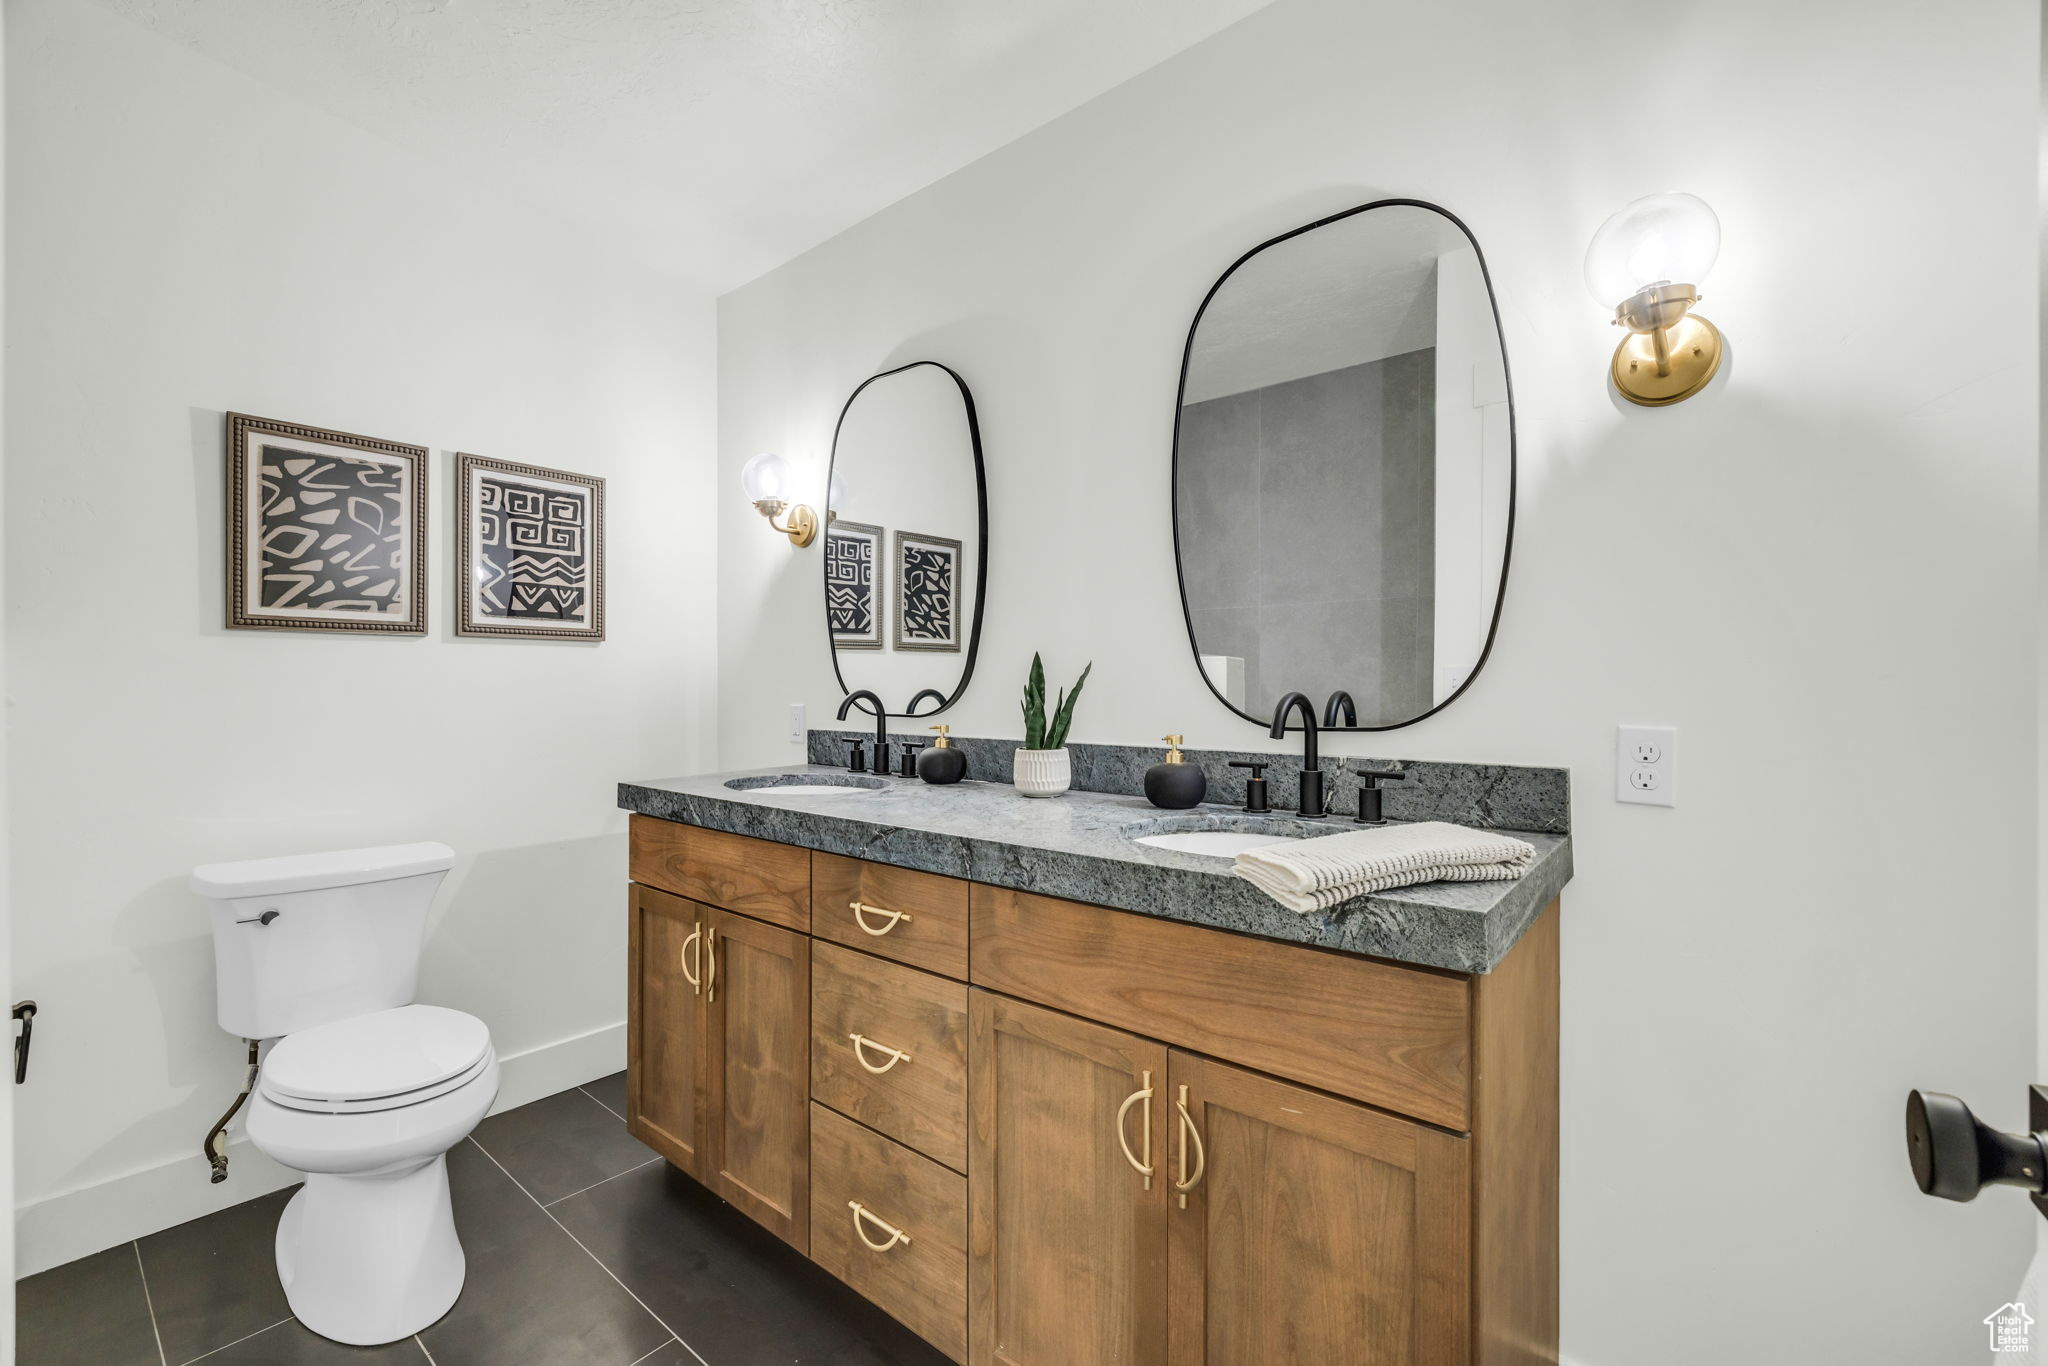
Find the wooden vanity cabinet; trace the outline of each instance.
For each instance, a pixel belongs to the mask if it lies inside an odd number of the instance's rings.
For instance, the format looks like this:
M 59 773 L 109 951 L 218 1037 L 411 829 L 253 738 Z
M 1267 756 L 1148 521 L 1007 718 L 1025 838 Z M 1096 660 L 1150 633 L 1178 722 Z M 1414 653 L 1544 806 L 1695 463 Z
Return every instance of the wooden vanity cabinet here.
M 1547 909 L 1492 974 L 1466 975 L 1286 944 L 635 817 L 629 1022 L 629 1127 L 635 1135 L 966 1366 L 1539 1366 L 1557 1361 L 1558 908 Z
M 631 817 L 629 843 L 631 880 L 678 896 L 806 933 L 811 929 L 811 857 L 809 850 L 638 815 Z
M 817 1264 L 879 1306 L 958 1362 L 966 1359 L 967 1194 L 965 1177 L 819 1104 L 812 1105 L 812 1189 L 811 1256 Z
M 929 972 L 963 980 L 968 976 L 968 925 L 970 884 L 958 879 L 815 851 L 812 856 L 813 935 Z
M 628 1130 L 640 1140 L 800 1250 L 808 1250 L 810 940 L 805 935 L 637 884 L 631 890 L 628 1032 Z
M 805 936 L 716 908 L 707 908 L 705 1063 L 702 1070 L 710 1188 L 799 1250 L 808 1251 L 810 940 Z
M 1458 1136 L 1089 1022 L 976 989 L 971 1000 L 973 1131 L 970 1166 L 970 1363 L 974 1366 L 1228 1366 L 1269 1361 L 1377 1366 L 1447 1366 L 1465 1361 L 1468 1314 L 1467 1142 Z
M 1269 1077 L 1173 1049 L 1167 1085 L 1172 1151 L 1167 1172 L 1175 1192 L 1170 1212 L 1168 1366 L 1229 1366 L 1267 1360 L 1357 1366 L 1463 1366 L 1468 1358 L 1469 1290 L 1468 1140 Z
M 629 888 L 629 966 L 627 1104 L 629 1132 L 681 1170 L 703 1180 L 703 1068 L 705 1008 L 701 988 L 703 926 L 709 911 L 700 904 L 636 883 Z
M 976 989 L 970 1000 L 969 1303 L 970 1364 L 984 1366 L 1159 1366 L 1167 1360 L 1167 1181 L 1164 1175 L 1168 1050 L 1152 1040 Z
M 821 941 L 814 941 L 811 1019 L 810 1092 L 812 1098 L 958 1172 L 966 1171 L 968 1039 L 968 989 L 964 984 Z

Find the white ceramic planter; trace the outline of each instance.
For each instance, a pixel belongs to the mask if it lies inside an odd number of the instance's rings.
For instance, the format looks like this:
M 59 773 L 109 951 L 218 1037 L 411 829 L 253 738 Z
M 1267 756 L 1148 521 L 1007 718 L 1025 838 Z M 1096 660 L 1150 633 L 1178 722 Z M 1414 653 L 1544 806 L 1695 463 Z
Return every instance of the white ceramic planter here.
M 1064 748 L 1053 750 L 1035 750 L 1020 748 L 1014 754 L 1013 783 L 1021 795 L 1032 797 L 1053 797 L 1068 791 L 1071 785 L 1071 766 L 1069 752 Z

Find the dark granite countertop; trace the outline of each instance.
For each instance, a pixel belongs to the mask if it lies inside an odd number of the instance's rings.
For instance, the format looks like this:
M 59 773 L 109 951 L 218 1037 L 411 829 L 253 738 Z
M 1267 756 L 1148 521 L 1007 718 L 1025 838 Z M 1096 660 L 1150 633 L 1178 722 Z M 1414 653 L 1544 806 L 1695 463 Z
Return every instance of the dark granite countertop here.
M 1568 834 L 1509 831 L 1536 847 L 1537 858 L 1519 881 L 1434 883 L 1371 894 L 1307 916 L 1287 910 L 1230 872 L 1230 860 L 1136 845 L 1123 832 L 1137 823 L 1165 822 L 1165 829 L 1242 828 L 1247 819 L 1230 806 L 1205 805 L 1188 812 L 1161 811 L 1138 796 L 1079 790 L 1046 800 L 1021 797 L 1009 784 L 969 780 L 946 788 L 900 777 L 870 779 L 881 786 L 814 794 L 778 795 L 767 785 L 738 790 L 725 785 L 732 779 L 832 782 L 847 777 L 841 768 L 802 765 L 619 784 L 619 806 L 639 814 L 1011 888 L 1330 949 L 1470 973 L 1490 972 L 1572 876 L 1571 844 Z M 1334 834 L 1358 827 L 1338 818 L 1306 823 Z

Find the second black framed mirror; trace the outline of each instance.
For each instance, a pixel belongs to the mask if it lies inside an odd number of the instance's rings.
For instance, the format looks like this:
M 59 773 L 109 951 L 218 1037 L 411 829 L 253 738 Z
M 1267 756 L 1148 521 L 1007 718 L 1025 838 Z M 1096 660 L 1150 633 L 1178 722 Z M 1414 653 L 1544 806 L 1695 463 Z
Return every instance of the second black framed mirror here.
M 1208 686 L 1238 716 L 1268 725 L 1279 697 L 1298 690 L 1315 698 L 1330 729 L 1383 730 L 1409 725 L 1442 709 L 1468 688 L 1490 654 L 1504 597 L 1515 517 L 1515 432 L 1510 376 L 1490 279 L 1476 239 L 1455 215 L 1420 200 L 1383 199 L 1272 237 L 1239 258 L 1211 288 L 1197 312 L 1185 345 L 1175 425 L 1172 496 L 1177 567 L 1189 640 Z
M 826 504 L 822 588 L 834 666 L 843 694 L 865 689 L 880 697 L 891 715 L 931 717 L 954 705 L 971 681 L 978 649 L 987 565 L 987 497 L 979 423 L 972 394 L 962 376 L 940 362 L 918 361 L 871 376 L 855 389 L 841 412 L 834 434 Z

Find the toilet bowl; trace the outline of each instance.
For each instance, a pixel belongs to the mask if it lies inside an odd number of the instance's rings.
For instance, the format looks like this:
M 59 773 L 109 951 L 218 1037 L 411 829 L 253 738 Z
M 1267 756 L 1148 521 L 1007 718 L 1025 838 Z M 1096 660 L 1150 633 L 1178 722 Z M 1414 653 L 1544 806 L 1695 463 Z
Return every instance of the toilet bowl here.
M 257 1149 L 307 1177 L 280 1220 L 275 1246 L 279 1274 L 293 1313 L 309 1330 L 343 1343 L 369 1346 L 410 1336 L 445 1314 L 462 1289 L 466 1264 L 453 1222 L 444 1154 L 476 1126 L 496 1098 L 499 1073 L 487 1026 L 470 1014 L 413 1001 L 428 910 L 455 857 L 446 844 L 424 842 L 210 864 L 193 869 L 190 886 L 211 904 L 219 1025 L 241 1039 L 274 1041 L 260 1062 L 245 1129 Z
M 308 1329 L 341 1343 L 370 1346 L 410 1336 L 436 1321 L 452 1306 L 463 1286 L 466 1262 L 454 1226 L 444 1154 L 473 1130 L 490 1108 L 498 1089 L 499 1067 L 484 1023 L 459 1011 L 414 1004 L 324 1024 L 289 1035 L 273 1046 L 263 1064 L 246 1125 L 250 1142 L 277 1162 L 306 1174 L 306 1182 L 287 1205 L 276 1234 L 276 1263 L 291 1310 Z

